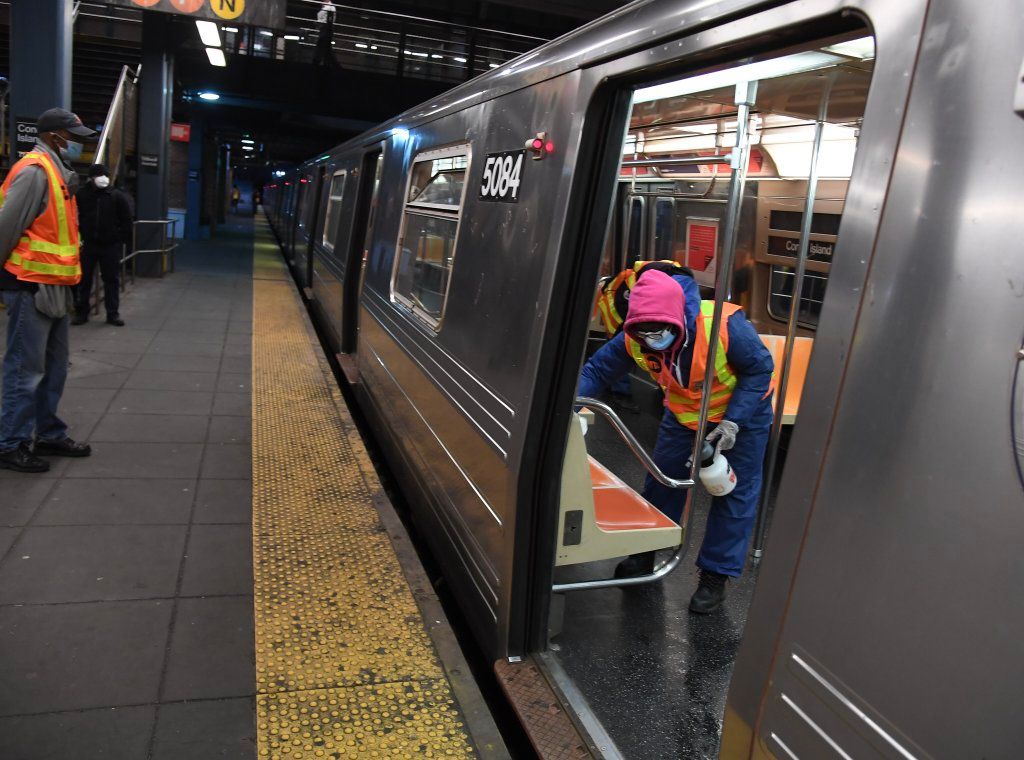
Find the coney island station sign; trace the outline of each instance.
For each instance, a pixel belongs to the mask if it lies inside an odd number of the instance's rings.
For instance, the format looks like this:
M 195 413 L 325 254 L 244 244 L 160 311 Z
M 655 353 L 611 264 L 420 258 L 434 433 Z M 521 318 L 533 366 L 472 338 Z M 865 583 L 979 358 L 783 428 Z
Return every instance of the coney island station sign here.
M 286 0 L 104 0 L 109 4 L 125 7 L 168 13 L 219 22 L 230 22 L 255 26 L 281 29 L 285 28 Z

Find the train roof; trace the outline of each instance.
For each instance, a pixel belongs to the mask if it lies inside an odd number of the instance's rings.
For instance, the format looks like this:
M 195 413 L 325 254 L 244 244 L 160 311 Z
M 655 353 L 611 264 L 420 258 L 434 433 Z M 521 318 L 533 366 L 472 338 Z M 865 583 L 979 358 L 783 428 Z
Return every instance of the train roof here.
M 569 72 L 636 48 L 648 47 L 659 40 L 676 36 L 684 29 L 701 27 L 720 22 L 742 10 L 775 4 L 770 0 L 638 0 L 547 43 L 425 102 L 411 108 L 373 128 L 327 151 L 324 155 L 332 156 L 351 148 L 379 141 L 393 129 L 414 127 L 431 121 L 455 109 L 460 110 Z M 299 169 L 323 161 L 322 156 L 302 163 Z

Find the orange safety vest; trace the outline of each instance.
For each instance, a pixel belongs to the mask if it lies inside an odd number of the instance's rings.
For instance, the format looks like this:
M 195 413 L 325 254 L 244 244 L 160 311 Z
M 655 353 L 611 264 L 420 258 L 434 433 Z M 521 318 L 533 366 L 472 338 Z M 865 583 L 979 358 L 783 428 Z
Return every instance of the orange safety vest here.
M 0 188 L 0 208 L 2 206 L 12 182 L 19 173 L 29 166 L 39 166 L 45 171 L 48 182 L 48 197 L 45 210 L 32 222 L 10 254 L 5 269 L 22 281 L 56 285 L 74 285 L 79 283 L 81 276 L 77 206 L 52 158 L 44 151 L 31 151 L 14 165 Z
M 598 296 L 596 305 L 608 337 L 612 337 L 624 322 L 625 316 L 620 314 L 615 304 L 616 293 L 624 286 L 631 292 L 640 274 L 647 266 L 657 263 L 664 264 L 672 264 L 682 270 L 682 266 L 671 260 L 652 261 L 648 260 L 639 260 L 634 263 L 633 268 L 624 270 L 604 286 Z
M 645 352 L 641 343 L 627 334 L 625 338 L 627 349 L 639 367 L 648 372 L 665 393 L 665 405 L 682 425 L 695 430 L 698 423 L 714 309 L 714 301 L 702 301 L 696 322 L 694 347 L 687 388 L 683 387 L 676 379 L 670 367 L 665 365 L 662 352 Z M 738 377 L 727 360 L 727 353 L 729 340 L 728 319 L 742 307 L 726 302 L 723 306 L 722 323 L 718 338 L 718 346 L 715 357 L 715 370 L 708 411 L 708 421 L 717 423 L 723 419 Z M 768 397 L 775 389 L 776 379 L 773 371 L 770 387 L 764 397 Z

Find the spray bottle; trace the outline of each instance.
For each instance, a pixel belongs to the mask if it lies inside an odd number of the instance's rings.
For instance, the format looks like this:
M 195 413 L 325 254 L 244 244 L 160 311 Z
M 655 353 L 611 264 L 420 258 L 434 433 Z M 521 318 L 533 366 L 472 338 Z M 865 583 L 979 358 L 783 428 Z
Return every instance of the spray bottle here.
M 699 478 L 706 489 L 712 496 L 724 496 L 732 492 L 737 483 L 736 475 L 723 454 L 713 445 L 705 440 L 702 447 L 701 456 L 701 467 L 699 471 Z

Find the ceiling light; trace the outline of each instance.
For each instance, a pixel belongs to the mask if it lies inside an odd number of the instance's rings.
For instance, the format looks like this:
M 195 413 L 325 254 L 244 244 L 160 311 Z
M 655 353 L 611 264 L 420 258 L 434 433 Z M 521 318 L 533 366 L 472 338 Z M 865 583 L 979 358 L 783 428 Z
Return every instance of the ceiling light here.
M 259 34 L 263 36 L 272 37 L 274 33 L 273 32 L 269 30 L 261 29 L 260 31 L 259 29 Z
M 226 67 L 226 61 L 224 53 L 219 47 L 207 47 L 206 50 L 211 65 L 219 67 Z
M 494 63 L 490 63 L 489 66 L 489 68 L 497 68 L 498 66 L 498 64 Z
M 442 59 L 443 57 L 442 55 L 438 54 L 431 54 L 430 58 L 431 57 L 433 59 Z
M 243 145 L 242 148 L 243 151 L 253 151 L 256 149 L 252 146 L 248 145 Z
M 243 144 L 250 145 L 254 145 L 254 141 L 251 139 L 247 139 L 243 138 L 239 141 Z
M 219 47 L 221 43 L 220 35 L 217 25 L 212 21 L 197 19 L 196 24 L 200 38 L 204 45 L 211 47 Z
M 220 95 L 214 92 L 209 92 L 205 91 L 199 93 L 198 96 L 200 98 L 207 101 L 216 101 L 220 99 Z
M 232 27 L 223 27 L 223 31 L 225 32 L 232 33 L 238 33 L 238 28 Z
M 635 90 L 633 102 L 636 104 L 734 86 L 741 83 L 781 77 L 827 67 L 843 61 L 841 57 L 815 51 L 809 51 L 754 63 Z
M 367 49 L 368 45 L 364 43 L 355 43 L 355 47 L 358 48 L 363 49 Z
M 371 45 L 370 48 L 370 50 L 377 50 L 378 48 L 379 47 L 375 45 Z
M 463 57 L 453 57 L 453 60 L 460 63 L 466 63 L 467 59 Z
M 290 41 L 299 41 L 301 36 L 297 35 L 285 35 L 284 34 L 283 39 Z
M 409 50 L 404 50 L 404 54 L 419 57 L 427 57 L 429 53 L 423 52 L 417 52 Z

